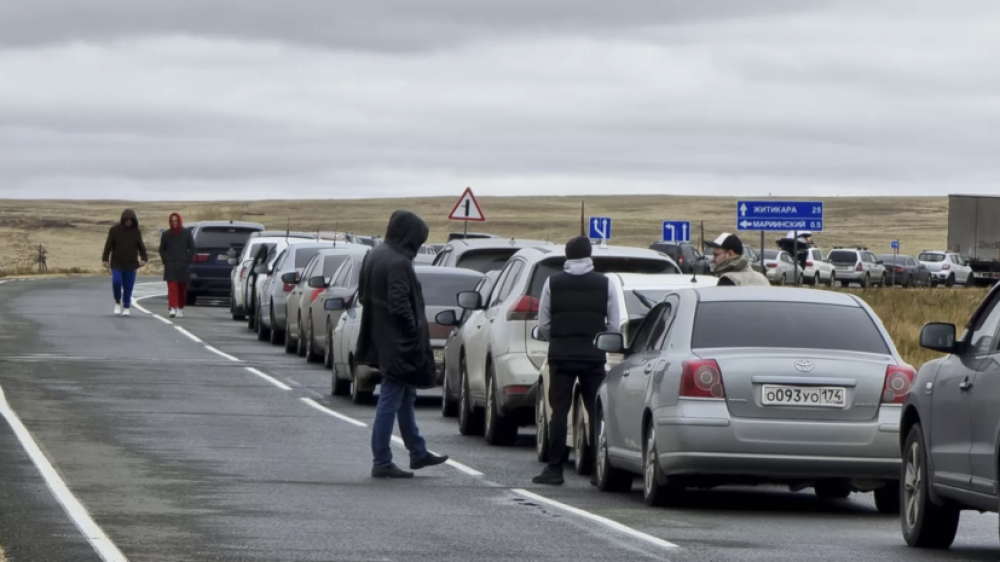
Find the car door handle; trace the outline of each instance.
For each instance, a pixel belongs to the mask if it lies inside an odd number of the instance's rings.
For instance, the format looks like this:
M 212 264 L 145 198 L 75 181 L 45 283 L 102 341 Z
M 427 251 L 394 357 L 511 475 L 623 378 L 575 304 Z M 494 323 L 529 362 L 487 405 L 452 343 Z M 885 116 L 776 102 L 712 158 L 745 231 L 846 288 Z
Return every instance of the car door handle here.
M 645 375 L 649 375 L 652 371 L 653 369 L 653 365 L 654 364 L 651 363 L 647 364 L 643 371 Z
M 959 388 L 963 390 L 967 390 L 971 388 L 972 388 L 973 384 L 970 380 L 966 380 L 959 384 Z
M 625 369 L 623 372 L 623 377 L 627 377 L 630 375 L 630 371 L 629 369 Z

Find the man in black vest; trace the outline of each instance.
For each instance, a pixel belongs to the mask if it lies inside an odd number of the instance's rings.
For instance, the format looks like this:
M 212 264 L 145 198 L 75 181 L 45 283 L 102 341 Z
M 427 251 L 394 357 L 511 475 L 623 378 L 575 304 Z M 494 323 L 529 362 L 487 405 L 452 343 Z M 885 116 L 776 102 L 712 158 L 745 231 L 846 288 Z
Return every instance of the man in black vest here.
M 567 420 L 573 396 L 574 383 L 578 380 L 586 410 L 591 419 L 591 435 L 595 426 L 592 417 L 598 389 L 605 376 L 606 354 L 594 346 L 595 335 L 603 331 L 618 331 L 620 319 L 617 295 L 609 279 L 602 274 L 595 272 L 591 256 L 592 245 L 587 237 L 575 237 L 566 244 L 564 271 L 549 278 L 543 288 L 539 305 L 539 328 L 543 337 L 548 341 L 548 364 L 550 372 L 548 391 L 548 399 L 552 413 L 549 424 L 549 464 L 544 471 L 533 479 L 533 483 L 558 485 L 564 483 L 562 467 L 566 444 Z

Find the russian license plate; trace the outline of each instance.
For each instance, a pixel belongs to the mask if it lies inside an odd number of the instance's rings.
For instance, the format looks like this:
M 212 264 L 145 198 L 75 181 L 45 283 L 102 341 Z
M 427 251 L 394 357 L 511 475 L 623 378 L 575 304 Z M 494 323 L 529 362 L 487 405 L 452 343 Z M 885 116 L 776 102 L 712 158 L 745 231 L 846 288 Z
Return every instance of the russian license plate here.
M 781 406 L 785 405 L 796 406 L 835 407 L 844 407 L 846 403 L 846 390 L 842 387 L 809 387 L 774 385 L 763 385 L 761 398 L 763 406 Z
M 217 258 L 219 261 L 228 261 L 229 257 L 227 255 L 223 254 L 219 254 L 218 253 Z

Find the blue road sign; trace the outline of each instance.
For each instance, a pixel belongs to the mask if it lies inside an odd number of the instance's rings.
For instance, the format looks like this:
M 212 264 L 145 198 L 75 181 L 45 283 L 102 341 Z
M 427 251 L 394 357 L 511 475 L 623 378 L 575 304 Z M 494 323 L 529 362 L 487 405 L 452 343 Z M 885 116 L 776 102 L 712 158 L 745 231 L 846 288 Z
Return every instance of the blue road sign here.
M 892 240 L 891 243 L 891 249 L 896 250 L 900 249 L 900 242 L 897 240 Z
M 677 221 L 665 220 L 662 224 L 662 240 L 666 242 L 690 242 L 690 237 L 691 229 L 689 221 Z
M 589 231 L 589 238 L 593 239 L 610 240 L 612 232 L 612 219 L 609 217 L 595 217 L 589 217 L 589 222 L 590 226 Z
M 779 201 L 737 201 L 737 229 L 741 231 L 802 231 L 821 232 L 823 228 L 823 202 Z

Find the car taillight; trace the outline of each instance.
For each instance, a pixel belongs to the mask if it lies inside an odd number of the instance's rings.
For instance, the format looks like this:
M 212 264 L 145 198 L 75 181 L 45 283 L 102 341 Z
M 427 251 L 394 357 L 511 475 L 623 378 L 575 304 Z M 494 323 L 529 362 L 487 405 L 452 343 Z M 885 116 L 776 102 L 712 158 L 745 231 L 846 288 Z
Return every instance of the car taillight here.
M 814 262 L 812 261 L 807 261 L 806 264 L 807 267 L 812 267 L 814 266 Z
M 951 269 L 950 268 L 950 264 L 949 264 L 946 263 L 942 265 L 942 269 L 945 270 Z
M 199 253 L 194 256 L 193 261 L 196 262 L 203 262 L 208 261 L 209 255 L 210 254 L 204 253 Z
M 284 283 L 283 286 L 283 291 L 285 292 L 289 292 L 293 290 L 295 286 L 294 284 Z
M 770 262 L 765 265 L 770 268 L 776 268 L 778 264 L 773 262 Z
M 717 361 L 710 359 L 704 360 L 690 360 L 682 362 L 682 370 L 679 396 L 684 397 L 723 399 L 725 394 L 721 373 Z
M 895 271 L 898 273 L 904 273 L 906 268 L 897 266 L 896 268 L 895 266 Z
M 314 302 L 316 299 L 325 289 L 319 288 L 314 288 L 311 297 L 310 302 Z
M 683 265 L 685 261 L 683 256 L 679 256 L 678 259 L 678 264 Z
M 857 263 L 855 270 L 858 271 L 863 271 L 863 267 L 861 263 L 859 263 L 861 262 Z
M 915 376 L 915 372 L 913 368 L 906 365 L 889 365 L 886 369 L 886 373 L 883 393 L 881 402 L 887 404 L 903 404 L 908 393 L 911 387 Z
M 518 301 L 507 313 L 507 320 L 512 321 L 517 320 L 521 321 L 536 320 L 539 306 L 539 299 L 526 295 L 521 297 Z

